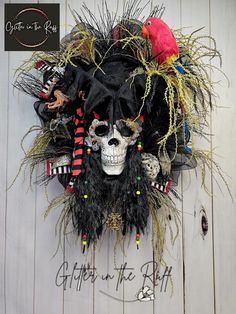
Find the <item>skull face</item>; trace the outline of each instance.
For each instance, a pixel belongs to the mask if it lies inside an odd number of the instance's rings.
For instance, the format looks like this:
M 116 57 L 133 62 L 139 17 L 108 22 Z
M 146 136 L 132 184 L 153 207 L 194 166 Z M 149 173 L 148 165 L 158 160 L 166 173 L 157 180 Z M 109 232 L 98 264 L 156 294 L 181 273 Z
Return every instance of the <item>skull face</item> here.
M 109 126 L 107 121 L 101 121 L 94 119 L 89 129 L 89 140 L 92 146 L 92 149 L 95 150 L 101 149 L 101 157 L 102 167 L 104 172 L 109 175 L 120 175 L 124 169 L 127 150 L 128 146 L 134 145 L 142 129 L 138 123 L 127 120 L 118 120 L 115 125 Z
M 142 161 L 143 167 L 145 170 L 147 175 L 151 180 L 155 180 L 160 170 L 160 165 L 158 159 L 153 155 L 149 153 L 143 153 L 142 156 Z

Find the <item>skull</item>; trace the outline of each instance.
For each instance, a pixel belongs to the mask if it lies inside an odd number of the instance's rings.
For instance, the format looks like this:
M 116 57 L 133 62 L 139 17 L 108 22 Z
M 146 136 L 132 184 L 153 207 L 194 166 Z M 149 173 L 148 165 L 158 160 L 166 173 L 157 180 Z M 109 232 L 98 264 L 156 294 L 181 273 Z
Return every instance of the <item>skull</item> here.
M 142 156 L 142 161 L 143 167 L 145 170 L 147 175 L 151 180 L 155 180 L 160 170 L 160 165 L 158 159 L 153 155 L 149 153 L 143 153 Z
M 91 144 L 93 150 L 101 149 L 101 157 L 102 167 L 104 172 L 109 175 L 120 175 L 124 169 L 127 150 L 128 146 L 134 145 L 142 129 L 137 122 L 135 122 L 128 120 L 118 120 L 113 126 L 109 126 L 108 121 L 101 121 L 94 119 L 89 129 L 89 138 L 88 140 Z

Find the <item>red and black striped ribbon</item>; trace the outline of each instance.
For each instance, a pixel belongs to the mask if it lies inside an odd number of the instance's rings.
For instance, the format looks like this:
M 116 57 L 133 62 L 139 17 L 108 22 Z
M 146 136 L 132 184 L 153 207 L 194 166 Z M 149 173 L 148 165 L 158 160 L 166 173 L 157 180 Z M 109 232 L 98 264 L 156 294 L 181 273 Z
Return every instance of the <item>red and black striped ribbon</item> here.
M 75 136 L 74 141 L 74 150 L 73 154 L 72 171 L 72 176 L 75 177 L 77 176 L 81 173 L 82 167 L 83 150 L 84 144 L 84 136 L 85 136 L 84 132 L 84 128 L 83 113 L 81 109 L 82 108 L 78 108 L 74 117 Z
M 73 157 L 72 166 L 72 177 L 68 186 L 66 190 L 69 192 L 74 192 L 73 185 L 75 178 L 81 173 L 82 169 L 83 158 L 84 144 L 84 137 L 85 139 L 84 126 L 83 113 L 81 109 L 82 108 L 78 108 L 75 113 L 73 121 L 74 123 L 75 132 L 74 143 Z
M 84 126 L 83 113 L 81 108 L 78 108 L 74 116 L 73 123 L 74 121 L 75 135 L 74 142 L 73 159 L 71 168 L 72 172 L 72 176 L 68 185 L 66 189 L 66 191 L 71 193 L 75 192 L 73 187 L 76 177 L 81 173 L 82 169 L 83 160 L 84 144 L 84 139 L 85 135 L 84 130 Z

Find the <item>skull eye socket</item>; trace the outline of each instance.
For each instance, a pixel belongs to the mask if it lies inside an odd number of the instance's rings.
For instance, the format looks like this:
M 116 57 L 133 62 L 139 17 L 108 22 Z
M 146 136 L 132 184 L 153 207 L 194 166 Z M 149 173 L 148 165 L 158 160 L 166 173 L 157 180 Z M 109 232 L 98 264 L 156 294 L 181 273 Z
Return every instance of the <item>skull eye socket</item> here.
M 121 136 L 126 137 L 131 137 L 134 133 L 132 129 L 124 122 L 123 121 L 119 121 L 119 125 L 117 127 L 121 135 Z
M 124 126 L 119 130 L 122 136 L 127 137 L 131 137 L 134 133 L 128 126 Z
M 95 130 L 95 134 L 100 137 L 107 135 L 109 132 L 109 127 L 106 125 L 100 125 L 98 126 L 97 126 Z

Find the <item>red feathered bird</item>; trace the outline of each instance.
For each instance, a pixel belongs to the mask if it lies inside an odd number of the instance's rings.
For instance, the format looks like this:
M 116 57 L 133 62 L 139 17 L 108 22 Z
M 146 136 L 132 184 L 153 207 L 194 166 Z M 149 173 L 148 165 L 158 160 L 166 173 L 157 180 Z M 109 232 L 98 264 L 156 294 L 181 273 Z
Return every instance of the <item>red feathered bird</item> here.
M 173 62 L 178 58 L 179 50 L 177 45 L 176 40 L 171 30 L 166 23 L 165 23 L 159 18 L 153 17 L 149 17 L 145 22 L 143 26 L 142 31 L 144 38 L 150 39 L 152 46 L 152 53 L 155 60 L 159 64 L 166 62 L 168 63 Z

